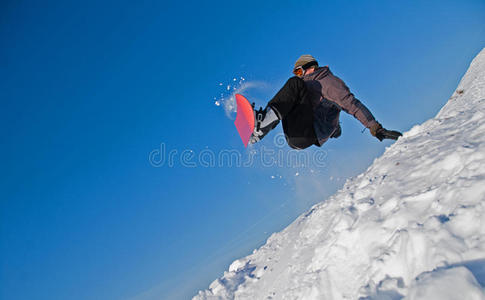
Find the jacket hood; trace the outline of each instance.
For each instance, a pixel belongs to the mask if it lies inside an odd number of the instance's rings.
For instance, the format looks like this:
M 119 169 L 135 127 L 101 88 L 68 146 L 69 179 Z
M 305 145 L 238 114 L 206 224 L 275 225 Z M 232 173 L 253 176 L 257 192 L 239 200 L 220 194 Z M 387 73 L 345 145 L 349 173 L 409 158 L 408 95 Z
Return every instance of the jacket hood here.
M 303 80 L 317 80 L 322 78 L 328 75 L 329 71 L 328 65 L 323 67 L 320 67 L 310 74 L 303 76 Z

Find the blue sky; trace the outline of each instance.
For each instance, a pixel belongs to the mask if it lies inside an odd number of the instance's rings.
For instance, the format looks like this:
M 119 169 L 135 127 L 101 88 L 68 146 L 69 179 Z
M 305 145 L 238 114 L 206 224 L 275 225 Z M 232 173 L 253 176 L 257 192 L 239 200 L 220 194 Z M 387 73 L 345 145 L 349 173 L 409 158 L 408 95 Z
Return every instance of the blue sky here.
M 363 130 L 362 125 L 347 115 L 342 116 L 343 137 L 327 143 L 324 147 L 306 150 L 309 155 L 323 150 L 325 165 L 298 167 L 253 165 L 249 167 L 222 166 L 204 167 L 198 160 L 191 160 L 195 167 L 184 166 L 180 159 L 185 150 L 192 150 L 196 158 L 204 151 L 219 154 L 225 150 L 236 150 L 246 159 L 250 153 L 243 148 L 231 120 L 214 102 L 229 93 L 224 89 L 236 77 L 256 84 L 246 95 L 263 106 L 289 77 L 293 63 L 300 54 L 312 54 L 346 82 L 358 98 L 365 103 L 385 127 L 404 131 L 436 114 L 452 93 L 471 60 L 485 45 L 485 3 L 481 1 L 226 1 L 197 2 L 129 1 L 3 1 L 0 5 L 0 121 L 2 166 L 0 191 L 0 299 L 187 299 L 222 274 L 232 260 L 249 253 L 264 242 L 272 232 L 281 230 L 297 216 L 341 187 L 347 177 L 357 175 L 382 153 L 391 142 L 380 143 Z M 174 166 L 150 164 L 149 156 L 163 144 L 167 151 L 178 151 Z M 279 128 L 251 150 L 258 151 L 263 147 L 288 153 L 287 147 L 274 146 L 274 139 L 283 129 Z

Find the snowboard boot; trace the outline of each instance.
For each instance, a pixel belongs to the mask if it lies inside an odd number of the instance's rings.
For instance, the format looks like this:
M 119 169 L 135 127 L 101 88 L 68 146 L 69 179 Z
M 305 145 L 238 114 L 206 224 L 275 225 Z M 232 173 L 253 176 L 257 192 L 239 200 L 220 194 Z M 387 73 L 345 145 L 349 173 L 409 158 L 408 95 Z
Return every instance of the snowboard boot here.
M 261 108 L 255 112 L 255 127 L 252 135 L 250 141 L 253 144 L 259 141 L 273 129 L 277 126 L 280 120 L 277 115 L 270 107 L 266 107 L 264 110 Z

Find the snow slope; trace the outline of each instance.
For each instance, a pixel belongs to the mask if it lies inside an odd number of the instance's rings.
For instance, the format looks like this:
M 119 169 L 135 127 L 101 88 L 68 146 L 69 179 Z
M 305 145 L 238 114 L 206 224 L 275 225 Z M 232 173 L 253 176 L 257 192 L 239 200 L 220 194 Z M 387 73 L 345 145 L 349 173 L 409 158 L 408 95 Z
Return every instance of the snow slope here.
M 347 181 L 342 189 L 324 202 L 316 205 L 281 232 L 273 234 L 265 245 L 248 256 L 233 262 L 223 277 L 213 282 L 208 289 L 199 293 L 194 299 L 450 299 L 485 299 L 485 48 L 474 60 L 453 95 L 435 118 L 414 127 L 395 143 L 362 174 Z

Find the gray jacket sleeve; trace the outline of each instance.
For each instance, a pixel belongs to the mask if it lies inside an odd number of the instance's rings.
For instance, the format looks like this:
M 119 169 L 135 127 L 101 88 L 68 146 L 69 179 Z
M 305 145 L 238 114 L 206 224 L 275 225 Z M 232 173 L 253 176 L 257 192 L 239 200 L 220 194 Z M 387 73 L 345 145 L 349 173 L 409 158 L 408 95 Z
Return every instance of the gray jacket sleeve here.
M 320 79 L 319 80 L 321 84 L 322 88 L 322 96 L 326 99 L 331 101 L 335 103 L 339 106 L 346 112 L 352 115 L 362 123 L 365 127 L 369 128 L 377 122 L 372 114 L 364 104 L 363 104 L 356 98 L 354 96 L 344 82 L 339 78 L 335 76 L 329 71 L 327 75 Z

